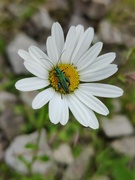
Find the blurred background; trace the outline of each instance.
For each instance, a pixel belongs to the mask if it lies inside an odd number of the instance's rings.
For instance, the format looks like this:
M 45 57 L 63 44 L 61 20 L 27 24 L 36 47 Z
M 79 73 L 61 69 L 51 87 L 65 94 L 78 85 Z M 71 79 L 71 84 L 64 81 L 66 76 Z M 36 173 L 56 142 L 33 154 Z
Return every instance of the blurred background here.
M 134 130 L 135 124 L 135 0 L 11 0 L 0 0 L 0 180 L 71 180 L 135 180 L 135 134 Z M 99 130 L 94 130 L 82 127 L 71 115 L 68 123 L 64 126 L 52 124 L 48 117 L 48 110 L 46 106 L 39 110 L 32 110 L 31 103 L 37 92 L 21 92 L 15 89 L 14 85 L 17 80 L 30 76 L 23 65 L 23 61 L 17 53 L 18 49 L 22 49 L 27 50 L 30 45 L 34 45 L 46 51 L 45 43 L 47 38 L 50 34 L 52 24 L 57 21 L 61 24 L 66 34 L 70 26 L 81 24 L 86 28 L 92 26 L 95 30 L 95 36 L 93 42 L 103 41 L 104 45 L 102 53 L 111 52 L 116 52 L 117 56 L 115 63 L 119 66 L 119 70 L 114 76 L 102 82 L 121 87 L 124 91 L 124 95 L 116 99 L 110 99 L 100 98 L 110 110 L 110 114 L 106 117 L 96 114 L 99 120 L 100 126 Z M 44 119 L 44 125 L 39 143 L 39 150 L 32 144 L 36 141 L 37 135 L 37 131 Z M 38 151 L 32 167 L 32 173 L 27 173 L 30 168 L 30 163 L 34 151 Z

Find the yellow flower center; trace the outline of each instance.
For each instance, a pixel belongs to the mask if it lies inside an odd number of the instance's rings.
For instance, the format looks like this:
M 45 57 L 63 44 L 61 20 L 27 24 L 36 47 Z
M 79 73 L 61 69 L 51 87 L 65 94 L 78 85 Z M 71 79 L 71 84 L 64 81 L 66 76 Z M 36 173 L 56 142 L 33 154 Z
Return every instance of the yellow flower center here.
M 79 80 L 79 75 L 76 69 L 76 68 L 69 64 L 59 64 L 59 65 L 55 67 L 50 71 L 49 76 L 50 83 L 51 85 L 54 89 L 62 94 L 66 94 L 74 92 L 75 89 L 77 89 L 80 81 Z

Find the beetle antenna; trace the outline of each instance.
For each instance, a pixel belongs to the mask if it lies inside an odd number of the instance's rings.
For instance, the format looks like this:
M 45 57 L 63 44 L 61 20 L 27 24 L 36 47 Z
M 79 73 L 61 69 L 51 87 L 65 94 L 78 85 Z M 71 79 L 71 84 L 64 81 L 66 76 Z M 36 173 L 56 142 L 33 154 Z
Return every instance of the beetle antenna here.
M 62 54 L 63 54 L 65 50 L 63 50 L 58 60 L 57 64 L 60 62 Z
M 54 66 L 55 66 L 52 61 L 48 60 L 50 59 L 43 58 L 39 58 L 42 59 L 47 60 L 49 62 Z M 60 56 L 57 63 L 58 65 L 58 63 L 61 59 L 61 57 L 64 51 L 65 51 L 64 49 Z
M 52 62 L 48 59 L 43 58 L 39 58 L 42 59 L 47 60 L 49 62 L 54 66 L 56 66 L 52 63 L 54 62 Z

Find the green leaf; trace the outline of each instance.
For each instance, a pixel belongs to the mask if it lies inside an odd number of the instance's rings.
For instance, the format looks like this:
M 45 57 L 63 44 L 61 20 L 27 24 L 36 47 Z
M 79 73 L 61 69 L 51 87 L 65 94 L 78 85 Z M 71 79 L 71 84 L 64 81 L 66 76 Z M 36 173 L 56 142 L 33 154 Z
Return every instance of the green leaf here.
M 33 150 L 37 150 L 38 148 L 39 147 L 35 144 L 31 143 L 27 143 L 25 146 L 25 148 L 32 149 Z
M 17 157 L 26 167 L 27 169 L 29 166 L 29 162 L 21 155 L 17 156 Z
M 37 156 L 36 159 L 46 162 L 50 160 L 50 157 L 46 155 L 39 155 L 41 156 Z
M 120 161 L 118 161 L 114 163 L 112 167 L 113 173 L 114 174 L 112 174 L 115 180 L 121 180 L 119 179 L 125 180 L 129 180 L 127 179 L 131 180 L 135 180 L 134 179 L 132 172 L 126 167 L 126 162 Z

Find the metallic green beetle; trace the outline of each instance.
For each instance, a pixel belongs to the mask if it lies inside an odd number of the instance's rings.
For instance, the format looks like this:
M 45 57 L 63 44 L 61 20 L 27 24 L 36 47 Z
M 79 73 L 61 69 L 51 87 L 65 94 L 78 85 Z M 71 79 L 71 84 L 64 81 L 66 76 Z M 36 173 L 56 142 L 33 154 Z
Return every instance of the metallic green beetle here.
M 69 78 L 65 77 L 65 73 L 64 75 L 63 71 L 60 70 L 59 67 L 57 67 L 55 68 L 56 74 L 56 75 L 59 81 L 58 86 L 58 90 L 60 90 L 61 86 L 65 92 L 66 93 L 68 94 L 69 92 L 69 88 L 70 82 Z
M 50 62 L 55 68 L 54 69 L 56 73 L 56 75 L 59 81 L 58 84 L 58 90 L 60 91 L 61 86 L 65 92 L 66 93 L 68 94 L 70 91 L 69 92 L 70 81 L 68 77 L 65 77 L 65 75 L 63 71 L 62 72 L 58 66 L 54 66 L 54 65 L 50 60 L 46 59 L 44 60 L 46 60 Z M 58 63 L 60 59 L 61 58 L 59 58 Z M 45 58 L 41 58 L 43 59 Z

